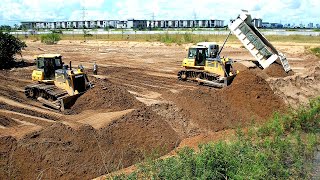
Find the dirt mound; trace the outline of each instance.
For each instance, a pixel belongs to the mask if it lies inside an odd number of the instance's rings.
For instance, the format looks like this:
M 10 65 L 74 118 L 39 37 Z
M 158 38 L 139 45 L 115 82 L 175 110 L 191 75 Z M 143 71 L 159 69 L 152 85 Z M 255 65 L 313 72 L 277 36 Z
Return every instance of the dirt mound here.
M 153 104 L 150 108 L 159 115 L 163 117 L 170 126 L 173 129 L 178 133 L 180 137 L 188 137 L 197 135 L 200 133 L 198 128 L 193 125 L 190 120 L 182 115 L 181 110 L 175 104 L 171 103 L 162 103 L 158 104 Z
M 6 127 L 13 127 L 19 125 L 20 123 L 8 117 L 1 115 L 0 116 L 0 125 Z
M 129 165 L 133 164 L 144 158 L 145 154 L 147 157 L 154 153 L 159 156 L 159 155 L 163 155 L 173 149 L 179 144 L 181 140 L 177 133 L 172 129 L 165 119 L 157 114 L 149 107 L 144 107 L 127 114 L 117 121 L 115 121 L 106 128 L 101 131 L 105 138 L 105 142 L 109 145 L 115 147 L 113 152 L 109 152 L 114 154 L 113 156 L 115 160 L 119 160 L 125 167 Z
M 68 110 L 67 113 L 72 114 L 76 114 L 81 112 L 84 110 L 96 110 L 103 109 L 115 111 L 119 111 L 138 107 L 142 105 L 135 97 L 122 87 L 115 85 L 107 80 L 98 80 L 98 78 L 95 82 L 95 87 L 87 92 L 83 95 L 77 99 L 76 103 L 72 106 L 71 110 Z
M 209 130 L 218 131 L 230 128 L 234 128 L 237 126 L 244 126 L 252 122 L 252 120 L 257 121 L 262 121 L 271 116 L 273 112 L 280 109 L 285 106 L 281 98 L 274 94 L 266 81 L 251 71 L 247 70 L 248 71 L 241 72 L 235 79 L 231 86 L 220 90 L 212 88 L 207 88 L 199 87 L 199 89 L 193 90 L 184 90 L 179 94 L 171 97 L 172 101 L 176 103 L 178 107 L 182 109 L 182 113 L 189 117 L 193 123 L 203 130 Z
M 270 87 L 267 81 L 253 72 L 254 71 L 243 71 L 236 77 L 231 85 L 221 91 L 223 95 L 225 100 L 231 105 L 239 110 L 241 114 L 245 113 L 247 117 L 251 117 L 259 119 L 265 119 L 269 117 L 274 111 L 278 111 L 285 107 L 285 105 L 281 98 L 276 95 L 275 94 Z
M 263 72 L 267 74 L 270 77 L 285 77 L 294 75 L 293 71 L 285 72 L 282 65 L 276 62 L 276 63 L 271 64 L 268 68 L 264 69 Z
M 27 135 L 19 141 L 2 138 L 0 143 L 1 151 L 1 170 L 3 169 L 0 174 L 3 179 L 33 179 L 42 178 L 46 179 L 50 178 L 55 179 L 90 179 L 107 173 L 116 170 L 127 167 L 140 161 L 154 153 L 158 156 L 164 155 L 170 151 L 180 143 L 180 138 L 177 134 L 163 118 L 155 113 L 151 108 L 141 108 L 126 115 L 110 124 L 105 129 L 97 130 L 88 125 L 81 126 L 79 129 L 74 129 L 61 123 L 56 123 L 39 131 Z

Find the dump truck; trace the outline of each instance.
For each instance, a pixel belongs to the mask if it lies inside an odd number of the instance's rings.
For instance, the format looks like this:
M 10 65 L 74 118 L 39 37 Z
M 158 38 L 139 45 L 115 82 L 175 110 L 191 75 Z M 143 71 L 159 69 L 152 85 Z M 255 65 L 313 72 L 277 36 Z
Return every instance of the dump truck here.
M 179 71 L 177 75 L 179 80 L 184 81 L 191 81 L 210 86 L 221 88 L 225 87 L 231 84 L 236 75 L 240 72 L 233 68 L 234 61 L 231 58 L 219 57 L 231 33 L 235 35 L 249 52 L 253 55 L 262 68 L 266 68 L 276 61 L 281 62 L 282 65 L 285 72 L 289 72 L 291 69 L 286 57 L 273 46 L 259 31 L 252 23 L 251 15 L 246 12 L 244 12 L 234 20 L 230 22 L 229 26 L 230 32 L 224 42 L 220 50 L 218 44 L 214 42 L 201 42 L 188 48 L 188 56 L 183 60 L 182 65 L 184 69 Z
M 244 46 L 255 58 L 258 62 L 264 69 L 268 67 L 276 61 L 280 62 L 285 72 L 290 72 L 291 68 L 284 54 L 276 50 L 276 49 L 254 25 L 253 26 L 251 15 L 247 11 L 243 11 L 235 20 L 231 21 L 228 26 L 230 30 L 241 42 Z
M 78 97 L 84 93 L 89 89 L 93 87 L 92 83 L 90 83 L 86 74 L 82 66 L 80 66 L 76 69 L 72 69 L 71 61 L 69 66 L 64 64 L 62 60 L 62 56 L 59 54 L 42 54 L 35 57 L 36 65 L 37 69 L 32 71 L 32 81 L 36 82 L 25 87 L 25 95 L 29 98 L 34 99 L 40 101 L 44 105 L 57 110 L 63 111 L 73 105 L 75 101 Z

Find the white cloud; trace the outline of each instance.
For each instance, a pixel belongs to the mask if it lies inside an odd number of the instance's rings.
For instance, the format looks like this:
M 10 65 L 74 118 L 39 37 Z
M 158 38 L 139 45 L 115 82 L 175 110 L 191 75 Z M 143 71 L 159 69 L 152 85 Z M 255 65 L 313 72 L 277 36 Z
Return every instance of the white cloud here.
M 106 0 L 80 0 L 80 4 L 82 7 L 89 8 L 93 8 L 91 7 L 97 8 L 102 6 L 105 1 Z
M 82 20 L 82 8 L 86 8 L 86 19 L 117 19 L 122 20 L 130 18 L 141 19 L 152 19 L 154 13 L 156 19 L 193 19 L 195 13 L 198 19 L 222 19 L 227 21 L 232 18 L 234 18 L 239 14 L 241 9 L 246 9 L 250 11 L 254 17 L 259 17 L 266 21 L 287 23 L 285 22 L 307 23 L 312 22 L 319 23 L 320 10 L 320 3 L 316 0 L 244 0 L 240 1 L 228 0 L 160 0 L 120 0 L 116 1 L 106 0 L 20 0 L 2 0 L 0 7 L 0 16 L 2 19 L 1 23 L 9 23 L 11 19 L 20 20 L 66 20 L 71 19 L 76 20 Z

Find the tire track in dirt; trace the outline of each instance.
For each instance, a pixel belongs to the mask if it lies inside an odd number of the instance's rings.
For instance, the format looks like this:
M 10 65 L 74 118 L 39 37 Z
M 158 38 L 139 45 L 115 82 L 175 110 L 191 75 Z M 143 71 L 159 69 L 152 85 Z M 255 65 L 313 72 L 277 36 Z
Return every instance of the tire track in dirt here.
M 32 106 L 26 104 L 20 103 L 4 97 L 2 96 L 0 96 L 0 102 L 4 103 L 10 105 L 8 106 L 16 107 L 31 111 L 42 114 L 47 115 L 53 117 L 55 118 L 53 119 L 58 119 L 62 117 L 62 114 L 57 113 L 47 110 Z

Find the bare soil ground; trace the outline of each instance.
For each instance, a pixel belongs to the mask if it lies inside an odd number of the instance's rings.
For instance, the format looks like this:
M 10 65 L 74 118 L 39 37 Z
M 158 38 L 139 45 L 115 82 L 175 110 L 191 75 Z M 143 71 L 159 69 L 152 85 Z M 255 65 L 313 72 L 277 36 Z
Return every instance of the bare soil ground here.
M 80 97 L 72 108 L 62 113 L 43 107 L 40 103 L 27 99 L 24 95 L 24 86 L 31 83 L 31 74 L 33 67 L 18 68 L 0 71 L 0 179 L 24 179 L 47 178 L 74 179 L 89 179 L 127 167 L 155 154 L 159 157 L 184 146 L 196 147 L 198 143 L 213 141 L 225 138 L 233 128 L 244 127 L 254 121 L 258 123 L 266 121 L 274 111 L 281 111 L 288 106 L 296 106 L 301 103 L 306 103 L 308 99 L 320 95 L 320 64 L 318 58 L 307 53 L 306 48 L 314 44 L 275 44 L 276 48 L 285 53 L 293 70 L 291 74 L 285 74 L 279 66 L 274 65 L 269 69 L 264 70 L 256 69 L 248 69 L 242 64 L 236 65 L 241 72 L 231 86 L 220 90 L 178 81 L 175 74 L 180 70 L 181 62 L 186 53 L 185 46 L 173 45 L 169 46 L 159 43 L 123 42 L 90 41 L 85 43 L 78 41 L 62 41 L 52 46 L 42 44 L 38 42 L 27 42 L 28 47 L 23 53 L 23 57 L 31 63 L 34 55 L 46 53 L 59 53 L 63 55 L 65 62 L 72 61 L 74 67 L 82 63 L 96 87 Z M 228 44 L 221 55 L 238 60 L 253 60 L 252 56 L 238 44 Z M 99 65 L 98 75 L 92 75 L 92 69 L 94 61 Z

